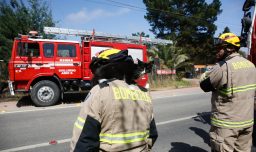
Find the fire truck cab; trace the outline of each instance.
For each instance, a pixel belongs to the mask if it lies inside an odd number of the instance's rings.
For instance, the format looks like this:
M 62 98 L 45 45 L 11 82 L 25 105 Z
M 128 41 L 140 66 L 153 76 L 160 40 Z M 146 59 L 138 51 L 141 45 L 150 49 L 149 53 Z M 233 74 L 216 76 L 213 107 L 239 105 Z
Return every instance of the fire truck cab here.
M 81 79 L 81 62 L 80 43 L 75 41 L 54 40 L 40 39 L 35 37 L 31 37 L 27 35 L 21 35 L 14 40 L 11 58 L 9 62 L 9 77 L 12 82 L 14 91 L 29 92 L 34 103 L 38 106 L 47 106 L 55 104 L 59 100 L 61 93 L 70 90 L 70 89 L 77 90 L 77 85 L 72 85 L 72 84 Z M 69 86 L 65 85 L 69 82 Z
M 83 37 L 81 43 L 77 41 L 62 40 L 44 39 L 34 35 L 19 35 L 19 37 L 15 38 L 13 45 L 11 58 L 8 65 L 9 73 L 9 87 L 12 94 L 19 91 L 26 92 L 30 94 L 32 100 L 36 106 L 50 106 L 56 104 L 65 93 L 91 89 L 91 80 L 93 76 L 89 68 L 92 57 L 100 51 L 110 48 L 115 48 L 123 50 L 128 49 L 129 54 L 133 56 L 134 59 L 138 59 L 147 63 L 147 53 L 145 45 L 111 40 L 107 40 L 106 37 L 99 36 L 97 40 L 94 38 Z M 147 81 L 149 76 L 145 75 L 137 80 L 139 86 L 148 87 Z

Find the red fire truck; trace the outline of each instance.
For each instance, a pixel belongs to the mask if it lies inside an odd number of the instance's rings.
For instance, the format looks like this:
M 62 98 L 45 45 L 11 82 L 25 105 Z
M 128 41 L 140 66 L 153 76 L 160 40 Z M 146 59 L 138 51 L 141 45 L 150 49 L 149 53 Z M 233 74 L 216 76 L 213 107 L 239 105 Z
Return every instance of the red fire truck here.
M 244 16 L 242 19 L 242 23 L 241 38 L 241 42 L 242 42 L 241 46 L 243 47 L 247 47 L 248 49 L 248 59 L 252 61 L 255 65 L 256 63 L 256 26 L 255 15 L 256 17 L 255 6 L 255 0 L 245 0 L 243 7 L 244 15 Z
M 244 16 L 242 20 L 242 30 L 241 32 L 242 46 L 248 48 L 248 59 L 251 60 L 256 66 L 256 22 L 255 17 L 256 19 L 256 1 L 254 0 L 245 0 L 243 7 L 244 15 Z M 256 148 L 256 125 L 254 122 L 253 135 L 253 139 L 254 151 Z M 254 119 L 256 119 L 256 108 L 255 106 L 254 109 Z M 256 104 L 254 105 L 256 106 Z
M 9 62 L 9 86 L 11 94 L 20 91 L 29 93 L 34 104 L 38 106 L 50 106 L 56 104 L 63 95 L 65 93 L 91 89 L 91 84 L 92 74 L 89 69 L 89 65 L 93 56 L 98 52 L 109 48 L 128 49 L 129 54 L 133 56 L 134 59 L 138 59 L 147 63 L 147 53 L 146 46 L 141 42 L 162 43 L 166 44 L 172 41 L 157 39 L 151 39 L 133 36 L 129 37 L 125 36 L 100 33 L 96 33 L 95 31 L 90 31 L 69 29 L 50 27 L 45 27 L 44 32 L 47 34 L 65 34 L 81 36 L 82 40 L 81 42 L 76 41 L 64 40 L 43 39 L 37 36 L 33 33 L 30 35 L 19 35 L 19 37 L 15 38 L 13 45 L 11 58 Z M 145 87 L 148 87 L 147 81 L 149 77 L 146 75 L 137 80 L 138 85 Z

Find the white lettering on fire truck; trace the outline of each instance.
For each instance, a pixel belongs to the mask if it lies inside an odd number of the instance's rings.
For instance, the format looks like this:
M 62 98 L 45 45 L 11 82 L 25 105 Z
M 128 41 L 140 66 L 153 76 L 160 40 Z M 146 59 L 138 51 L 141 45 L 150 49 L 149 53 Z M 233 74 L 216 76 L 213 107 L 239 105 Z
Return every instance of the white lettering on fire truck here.
M 28 66 L 28 64 L 15 64 L 15 68 L 27 68 Z
M 59 69 L 59 72 L 64 75 L 70 74 L 74 74 L 75 71 L 76 73 L 76 69 Z
M 60 59 L 60 62 L 73 62 L 73 59 Z

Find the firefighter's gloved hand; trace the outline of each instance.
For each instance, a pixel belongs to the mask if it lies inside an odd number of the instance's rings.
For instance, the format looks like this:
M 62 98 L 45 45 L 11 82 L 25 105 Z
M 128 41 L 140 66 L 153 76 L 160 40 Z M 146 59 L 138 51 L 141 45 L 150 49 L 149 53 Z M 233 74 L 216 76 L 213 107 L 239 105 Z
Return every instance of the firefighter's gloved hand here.
M 208 78 L 209 77 L 209 73 L 211 72 L 207 71 L 205 72 L 201 75 L 199 82 L 200 81 L 201 82 Z

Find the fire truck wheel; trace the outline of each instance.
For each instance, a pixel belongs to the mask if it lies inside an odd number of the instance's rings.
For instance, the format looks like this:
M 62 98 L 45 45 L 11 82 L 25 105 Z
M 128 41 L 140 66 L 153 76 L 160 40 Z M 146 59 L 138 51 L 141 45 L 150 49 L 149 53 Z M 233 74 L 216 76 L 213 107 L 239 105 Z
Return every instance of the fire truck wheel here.
M 31 98 L 35 105 L 38 106 L 44 107 L 45 106 L 50 106 L 56 104 L 58 102 L 60 95 L 60 90 L 58 86 L 53 82 L 48 80 L 44 80 L 36 83 L 33 87 L 31 91 Z

